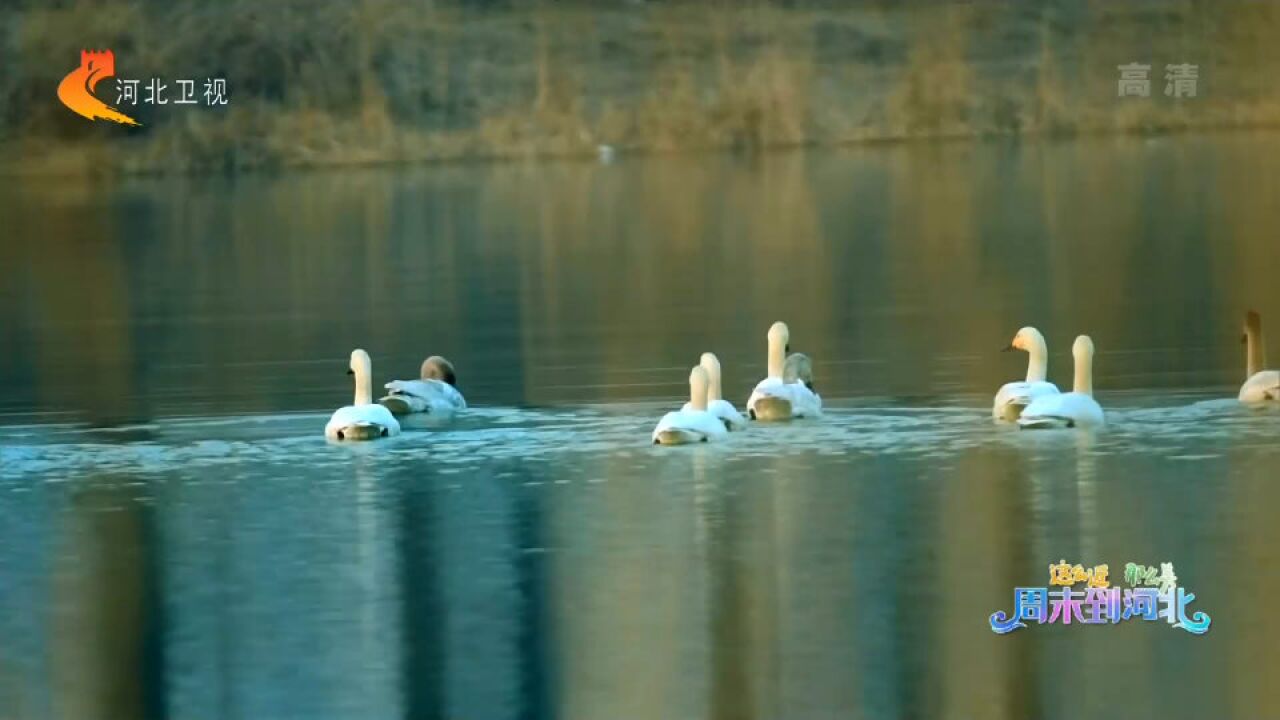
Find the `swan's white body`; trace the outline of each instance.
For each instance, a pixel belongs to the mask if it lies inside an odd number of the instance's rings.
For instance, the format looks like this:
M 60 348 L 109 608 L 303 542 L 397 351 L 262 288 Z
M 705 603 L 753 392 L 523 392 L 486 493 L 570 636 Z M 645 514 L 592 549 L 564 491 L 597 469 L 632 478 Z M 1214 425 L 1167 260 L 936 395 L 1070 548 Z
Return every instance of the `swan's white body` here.
M 1280 371 L 1263 371 L 1253 374 L 1241 387 L 1238 398 L 1241 402 L 1248 403 L 1269 402 L 1280 401 Z
M 466 402 L 462 394 L 453 386 L 443 381 L 431 379 L 425 380 L 391 381 L 385 385 L 390 394 L 379 402 L 397 413 L 426 413 L 434 415 L 448 415 L 466 408 Z
M 347 406 L 335 411 L 325 428 L 326 437 L 335 440 L 368 440 L 397 435 L 400 431 L 399 423 L 391 412 L 381 405 L 371 403 L 366 405 Z
M 1246 317 L 1244 341 L 1247 347 L 1247 359 L 1246 380 L 1239 392 L 1238 399 L 1245 403 L 1255 403 L 1280 401 L 1280 371 L 1263 369 L 1266 365 L 1264 339 L 1262 333 L 1260 314 L 1251 310 Z
M 820 417 L 822 413 L 822 401 L 819 395 L 800 382 L 786 382 L 780 378 L 765 378 L 756 385 L 747 403 L 748 410 L 756 419 L 765 420 Z
M 1024 350 L 1029 354 L 1027 375 L 1025 380 L 1006 383 L 998 391 L 993 401 L 992 416 L 997 421 L 1016 421 L 1026 407 L 1037 399 L 1061 393 L 1055 384 L 1046 381 L 1047 371 L 1047 346 L 1041 333 L 1033 327 L 1024 327 L 1018 331 L 1007 350 Z
M 1035 400 L 1024 409 L 1018 421 L 1020 426 L 1024 428 L 1072 427 L 1095 427 L 1105 424 L 1105 415 L 1099 404 L 1090 395 L 1074 392 L 1049 395 Z
M 793 418 L 821 417 L 822 412 L 822 398 L 812 390 L 807 358 L 793 354 L 792 371 L 788 374 L 786 353 L 789 339 L 789 330 L 784 322 L 775 322 L 768 332 L 768 376 L 757 384 L 747 402 L 748 414 L 755 420 L 787 420 Z M 803 367 L 803 372 L 796 371 Z
M 422 413 L 447 417 L 466 407 L 466 401 L 455 385 L 455 376 L 452 365 L 440 356 L 427 357 L 421 367 L 419 380 L 394 380 L 385 384 L 388 394 L 378 402 L 396 414 Z
M 741 430 L 746 426 L 747 422 L 746 418 L 729 402 L 723 399 L 709 400 L 708 405 L 708 412 L 714 415 L 723 422 L 727 430 L 734 431 Z
M 720 418 L 708 411 L 707 394 L 708 379 L 705 369 L 699 365 L 692 369 L 690 377 L 690 401 L 686 407 L 678 411 L 666 413 L 659 421 L 652 434 L 654 444 L 672 445 L 708 442 L 727 436 L 728 432 L 724 423 Z
M 707 411 L 721 420 L 728 430 L 733 431 L 742 429 L 746 426 L 747 422 L 744 416 L 736 410 L 732 404 L 722 398 L 721 375 L 721 368 L 717 357 L 713 353 L 703 353 L 700 359 L 700 365 L 707 373 L 708 377 L 707 400 Z M 692 403 L 686 403 L 681 411 L 688 411 L 693 409 Z
M 355 395 L 353 405 L 340 408 L 332 415 L 325 428 L 325 436 L 332 440 L 370 440 L 399 434 L 400 426 L 393 414 L 386 408 L 372 402 L 371 361 L 366 351 L 356 349 L 351 356 L 349 371 L 355 379 Z
M 728 432 L 722 420 L 708 411 L 688 410 L 683 409 L 679 411 L 665 413 L 655 428 L 652 435 L 654 443 L 667 445 L 706 442 L 726 436 Z
M 1045 395 L 1034 400 L 1022 410 L 1018 423 L 1021 428 L 1029 429 L 1062 427 L 1077 428 L 1097 427 L 1106 424 L 1103 410 L 1092 396 L 1092 362 L 1094 347 L 1089 336 L 1079 336 L 1073 345 L 1073 355 L 1075 363 L 1073 390 L 1068 393 Z
M 1041 398 L 1060 394 L 1060 390 L 1055 384 L 1045 381 L 1016 381 L 1007 383 L 1000 388 L 995 397 L 993 407 L 993 418 L 998 421 L 1015 422 L 1029 404 Z

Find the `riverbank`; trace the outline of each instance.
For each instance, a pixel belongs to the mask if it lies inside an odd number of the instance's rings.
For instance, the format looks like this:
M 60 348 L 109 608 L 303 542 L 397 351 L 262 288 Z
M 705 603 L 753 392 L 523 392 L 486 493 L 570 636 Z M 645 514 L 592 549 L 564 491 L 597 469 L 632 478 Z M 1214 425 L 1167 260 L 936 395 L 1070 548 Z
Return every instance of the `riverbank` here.
M 1280 47 L 1269 41 L 1280 26 L 1280 8 L 1265 3 L 1070 3 L 1033 9 L 1016 3 L 857 8 L 640 4 L 626 6 L 485 10 L 445 4 L 411 6 L 386 0 L 258 3 L 236 0 L 217 7 L 132 1 L 0 10 L 8 33 L 2 66 L 19 70 L 0 81 L 0 153 L 8 167 L 39 174 L 186 172 L 484 159 L 595 156 L 604 145 L 622 152 L 744 151 L 923 138 L 1167 132 L 1280 125 L 1280 93 L 1269 84 L 1280 69 Z M 53 90 L 78 59 L 80 46 L 113 48 L 118 78 L 226 77 L 230 100 L 225 107 L 135 106 L 141 129 L 85 121 L 57 103 Z M 1119 64 L 1151 64 L 1149 97 L 1118 97 Z M 1197 65 L 1196 97 L 1166 96 L 1165 64 Z M 117 93 L 102 86 L 98 95 L 111 103 Z

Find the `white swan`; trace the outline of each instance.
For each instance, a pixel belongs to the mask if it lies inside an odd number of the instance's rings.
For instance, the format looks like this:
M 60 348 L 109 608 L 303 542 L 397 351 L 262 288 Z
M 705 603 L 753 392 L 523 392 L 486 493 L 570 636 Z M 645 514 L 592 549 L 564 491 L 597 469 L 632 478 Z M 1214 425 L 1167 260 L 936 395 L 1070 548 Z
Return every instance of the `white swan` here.
M 430 356 L 422 363 L 419 380 L 393 380 L 384 386 L 390 392 L 378 402 L 396 414 L 425 413 L 437 416 L 449 416 L 458 411 L 466 408 L 466 401 L 456 386 L 456 376 L 452 364 L 442 356 Z
M 701 366 L 694 366 L 689 377 L 690 391 L 690 403 L 679 411 L 665 413 L 655 428 L 652 435 L 654 444 L 672 445 L 705 442 L 726 436 L 728 432 L 723 422 L 718 417 L 707 411 L 708 376 L 706 370 Z
M 1044 395 L 1032 401 L 1022 412 L 1018 420 L 1019 427 L 1028 429 L 1062 427 L 1094 427 L 1103 425 L 1105 421 L 1104 411 L 1092 396 L 1092 361 L 1094 353 L 1094 345 L 1088 336 L 1080 335 L 1073 344 L 1072 351 L 1075 365 L 1073 388 L 1069 393 Z
M 1060 394 L 1057 386 L 1046 381 L 1047 371 L 1047 345 L 1042 335 L 1036 328 L 1028 326 L 1019 330 L 1005 351 L 1022 350 L 1029 354 L 1026 380 L 1006 383 L 998 391 L 994 399 L 992 411 L 993 418 L 997 421 L 1016 421 L 1026 406 L 1038 397 Z
M 713 353 L 707 352 L 700 356 L 700 366 L 706 371 L 708 378 L 707 401 L 707 411 L 719 418 L 728 430 L 740 430 L 746 426 L 746 419 L 734 408 L 732 404 L 722 398 L 721 373 L 721 367 L 717 357 Z M 686 403 L 682 411 L 693 409 L 692 403 Z
M 768 331 L 768 376 L 756 386 L 747 402 L 748 415 L 753 419 L 765 421 L 784 420 L 793 418 L 820 417 L 822 413 L 822 402 L 820 396 L 813 391 L 811 364 L 807 356 L 798 353 L 787 356 L 789 349 L 789 329 L 784 322 L 775 322 Z
M 324 429 L 326 437 L 333 440 L 368 440 L 397 435 L 400 431 L 399 423 L 388 409 L 372 402 L 371 359 L 363 349 L 356 349 L 351 354 L 348 374 L 354 375 L 355 393 L 353 405 L 341 408 L 334 413 Z
M 1239 401 L 1249 403 L 1280 401 L 1280 371 L 1262 369 L 1266 366 L 1264 341 L 1262 330 L 1260 316 L 1256 311 L 1248 311 L 1246 318 L 1242 342 L 1246 344 L 1247 359 L 1246 380 L 1240 390 L 1238 397 Z

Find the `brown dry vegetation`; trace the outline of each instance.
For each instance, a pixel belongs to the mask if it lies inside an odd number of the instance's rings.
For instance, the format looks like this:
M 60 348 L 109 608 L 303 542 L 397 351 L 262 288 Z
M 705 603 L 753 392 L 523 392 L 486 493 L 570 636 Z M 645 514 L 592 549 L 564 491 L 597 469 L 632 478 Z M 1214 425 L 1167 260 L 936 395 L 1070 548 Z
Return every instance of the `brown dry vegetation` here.
M 1271 82 L 1280 68 L 1280 4 L 1227 0 L 1149 2 L 937 3 L 905 7 L 865 2 L 853 8 L 765 2 L 510 4 L 382 0 L 229 0 L 223 3 L 143 0 L 78 0 L 60 4 L 32 2 L 0 10 L 0 140 L 5 158 L 30 171 L 176 171 L 411 162 L 453 159 L 592 155 L 602 143 L 627 151 L 750 149 L 930 137 L 1168 131 L 1280 124 L 1280 95 Z M 114 48 L 119 78 L 228 78 L 232 99 L 227 108 L 137 106 L 143 129 L 86 123 L 58 104 L 53 89 L 77 61 L 80 47 Z M 1200 97 L 1176 101 L 1163 95 L 1163 65 L 1183 62 L 1200 64 Z M 1137 61 L 1153 64 L 1151 99 L 1117 98 L 1117 65 Z

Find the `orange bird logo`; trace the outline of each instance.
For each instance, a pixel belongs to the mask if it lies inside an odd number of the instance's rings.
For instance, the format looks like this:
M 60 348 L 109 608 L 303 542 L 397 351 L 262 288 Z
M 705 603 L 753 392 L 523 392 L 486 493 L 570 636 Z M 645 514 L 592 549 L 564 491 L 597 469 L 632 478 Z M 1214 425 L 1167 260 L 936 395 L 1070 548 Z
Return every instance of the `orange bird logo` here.
M 59 84 L 57 92 L 59 98 L 69 109 L 90 120 L 104 119 L 126 125 L 139 126 L 139 122 L 103 102 L 93 95 L 92 91 L 102 79 L 114 76 L 115 72 L 113 51 L 108 50 L 94 51 L 82 50 L 80 66 L 67 75 Z

